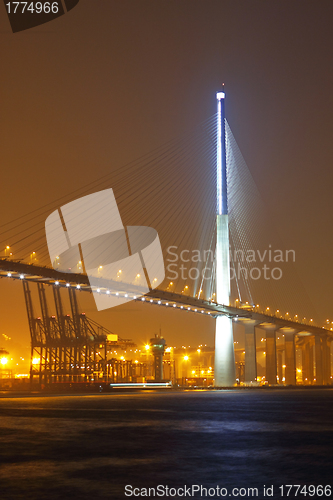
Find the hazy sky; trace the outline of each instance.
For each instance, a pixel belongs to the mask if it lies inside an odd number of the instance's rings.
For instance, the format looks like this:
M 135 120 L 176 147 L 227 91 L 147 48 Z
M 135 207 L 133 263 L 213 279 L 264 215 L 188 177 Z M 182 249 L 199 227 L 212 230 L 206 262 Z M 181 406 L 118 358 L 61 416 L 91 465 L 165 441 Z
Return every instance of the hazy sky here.
M 322 321 L 331 316 L 331 299 L 333 235 L 331 230 L 333 209 L 332 186 L 333 43 L 332 28 L 333 5 L 331 1 L 262 0 L 82 0 L 68 14 L 39 27 L 12 35 L 4 6 L 0 5 L 1 114 L 1 173 L 0 226 L 53 200 L 60 198 L 177 137 L 182 136 L 215 113 L 215 91 L 225 82 L 227 94 L 227 118 L 275 227 L 288 247 L 296 250 L 296 269 Z M 149 306 L 130 305 L 97 314 L 90 298 L 87 303 L 87 314 L 122 336 L 131 337 L 139 343 L 157 332 L 160 327 L 169 344 L 194 343 L 213 343 L 214 321 L 163 312 L 149 314 Z M 6 333 L 28 344 L 29 336 L 21 284 L 0 280 L 0 333 Z

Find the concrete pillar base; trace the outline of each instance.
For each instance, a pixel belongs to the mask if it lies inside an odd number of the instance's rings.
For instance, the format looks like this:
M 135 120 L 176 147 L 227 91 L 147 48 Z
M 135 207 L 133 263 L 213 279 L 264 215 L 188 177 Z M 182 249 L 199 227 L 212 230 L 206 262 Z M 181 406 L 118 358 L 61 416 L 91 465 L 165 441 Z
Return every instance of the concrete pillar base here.
M 296 330 L 287 328 L 283 330 L 285 337 L 285 385 L 296 385 L 296 367 L 295 344 L 295 338 Z
M 314 376 L 313 355 L 313 341 L 310 336 L 310 340 L 306 339 L 304 344 L 302 347 L 302 381 L 304 385 L 312 385 Z
M 331 369 L 330 348 L 330 342 L 327 336 L 321 336 L 315 335 L 315 349 L 316 371 L 316 378 L 315 385 L 328 385 L 330 382 Z
M 248 319 L 242 322 L 245 330 L 245 383 L 249 384 L 253 383 L 257 381 L 257 370 L 256 347 L 256 338 L 255 327 L 260 323 L 256 321 Z
M 233 387 L 236 382 L 235 364 L 233 332 L 232 319 L 226 316 L 218 316 L 216 319 L 215 344 L 215 356 L 214 375 L 215 381 L 214 385 L 217 387 Z
M 266 342 L 266 381 L 271 385 L 277 385 L 277 366 L 276 343 L 276 332 L 278 328 L 274 325 L 269 326 L 261 326 L 265 330 Z

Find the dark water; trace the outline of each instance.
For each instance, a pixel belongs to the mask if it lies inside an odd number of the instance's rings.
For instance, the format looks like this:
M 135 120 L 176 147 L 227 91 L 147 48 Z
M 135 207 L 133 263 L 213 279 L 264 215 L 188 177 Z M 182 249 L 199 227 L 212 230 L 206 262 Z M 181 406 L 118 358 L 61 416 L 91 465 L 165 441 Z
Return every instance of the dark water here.
M 207 488 L 225 487 L 230 492 L 233 487 L 257 487 L 259 492 L 257 498 L 264 498 L 263 486 L 274 485 L 274 498 L 281 498 L 278 486 L 283 484 L 322 485 L 333 483 L 333 390 L 278 390 L 266 391 L 247 391 L 183 392 L 147 392 L 98 395 L 23 397 L 0 397 L 1 462 L 0 475 L 0 499 L 90 499 L 133 498 L 124 496 L 125 485 L 132 485 L 139 488 L 166 485 L 177 487 L 200 485 Z M 216 494 L 206 497 L 203 490 L 203 497 L 198 492 L 194 498 L 222 498 Z

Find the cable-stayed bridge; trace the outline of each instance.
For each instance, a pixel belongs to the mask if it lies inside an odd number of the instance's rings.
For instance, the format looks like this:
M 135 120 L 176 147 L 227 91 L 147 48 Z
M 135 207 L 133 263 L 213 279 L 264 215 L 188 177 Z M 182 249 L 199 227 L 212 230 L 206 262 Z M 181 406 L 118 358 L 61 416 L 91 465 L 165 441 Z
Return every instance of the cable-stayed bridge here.
M 23 281 L 32 343 L 32 360 L 35 355 L 45 361 L 38 366 L 39 374 L 49 380 L 68 376 L 77 381 L 82 374 L 88 379 L 94 373 L 106 370 L 106 342 L 111 333 L 90 321 L 78 311 L 77 291 L 92 291 L 81 259 L 69 274 L 50 268 L 44 233 L 44 221 L 53 209 L 70 199 L 112 186 L 123 218 L 134 225 L 146 224 L 157 229 L 161 239 L 166 266 L 166 278 L 160 286 L 143 296 L 133 282 L 130 288 L 119 279 L 110 290 L 102 280 L 97 292 L 149 303 L 156 306 L 181 309 L 188 313 L 214 316 L 217 326 L 215 372 L 215 386 L 231 386 L 235 383 L 233 348 L 232 322 L 241 322 L 245 332 L 245 383 L 256 382 L 256 328 L 264 328 L 266 340 L 266 380 L 271 384 L 279 383 L 276 341 L 277 331 L 283 332 L 285 345 L 284 352 L 285 384 L 296 385 L 296 344 L 301 348 L 303 379 L 309 383 L 328 384 L 331 379 L 331 342 L 333 335 L 329 327 L 315 326 L 313 319 L 307 319 L 311 304 L 301 286 L 293 265 L 294 257 L 292 250 L 285 248 L 276 235 L 254 182 L 223 114 L 218 107 L 218 113 L 179 140 L 171 142 L 134 162 L 60 199 L 23 216 L 4 227 L 2 235 L 4 254 L 0 262 L 0 276 Z M 36 281 L 42 316 L 35 316 L 30 286 Z M 64 315 L 60 289 L 68 289 L 72 316 Z M 50 315 L 45 292 L 45 286 L 52 286 L 56 315 Z M 37 372 L 32 365 L 31 376 Z M 288 279 L 281 279 L 284 271 Z
M 54 359 L 49 365 L 57 379 L 66 379 L 66 374 L 73 380 L 78 380 L 78 374 L 82 374 L 82 366 L 87 377 L 99 369 L 99 364 L 103 359 L 103 355 L 95 355 L 95 365 L 86 366 L 87 356 L 82 360 L 80 354 L 82 350 L 86 351 L 86 344 L 92 343 L 88 338 L 93 340 L 90 354 L 95 351 L 100 353 L 100 348 L 106 341 L 110 332 L 80 313 L 76 297 L 78 291 L 91 291 L 87 275 L 62 273 L 50 268 L 3 259 L 0 262 L 0 277 L 19 280 L 23 282 L 32 343 L 32 359 L 43 358 L 47 367 L 47 352 L 53 353 Z M 279 329 L 284 336 L 289 356 L 285 363 L 286 373 L 285 384 L 296 385 L 296 367 L 295 356 L 296 340 L 304 345 L 304 354 L 305 358 L 304 367 L 306 378 L 319 385 L 330 383 L 330 344 L 333 338 L 331 330 L 311 324 L 306 324 L 283 317 L 261 312 L 255 307 L 244 308 L 221 305 L 211 301 L 155 288 L 143 297 L 133 295 L 134 300 L 161 307 L 182 310 L 186 313 L 202 314 L 214 317 L 226 316 L 236 322 L 241 322 L 245 330 L 245 379 L 249 382 L 256 382 L 256 355 L 255 326 L 265 329 L 266 343 L 266 380 L 271 384 L 277 384 L 276 335 Z M 41 306 L 42 316 L 35 316 L 31 298 L 30 284 L 37 283 Z M 46 284 L 53 288 L 56 316 L 49 314 L 44 288 Z M 71 316 L 65 315 L 61 302 L 60 289 L 65 289 L 70 298 L 71 308 Z M 47 368 L 41 373 L 42 363 L 37 368 L 31 365 L 31 374 L 40 377 L 41 381 L 54 380 L 50 373 L 46 376 Z M 71 370 L 61 368 L 67 355 L 69 356 L 68 365 L 73 365 Z M 315 359 L 318 367 L 316 373 L 311 380 L 311 368 Z M 119 285 L 119 294 L 128 293 L 127 287 L 124 291 Z M 315 358 L 313 358 L 312 344 L 315 348 Z M 59 368 L 55 361 L 59 358 Z M 60 358 L 63 348 L 62 363 Z M 80 365 L 80 369 L 73 368 Z

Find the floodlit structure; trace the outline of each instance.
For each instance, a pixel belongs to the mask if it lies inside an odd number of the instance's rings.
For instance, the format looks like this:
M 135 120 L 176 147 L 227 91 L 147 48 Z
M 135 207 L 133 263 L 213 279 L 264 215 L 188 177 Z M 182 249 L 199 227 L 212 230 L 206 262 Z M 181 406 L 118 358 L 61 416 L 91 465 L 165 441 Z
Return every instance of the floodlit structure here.
M 216 94 L 217 100 L 217 205 L 216 226 L 217 230 L 216 239 L 216 301 L 221 304 L 228 306 L 230 305 L 230 268 L 229 245 L 228 207 L 227 192 L 227 176 L 226 153 L 225 126 L 225 114 L 224 110 L 225 92 L 219 92 Z M 215 386 L 219 387 L 224 386 L 229 387 L 235 385 L 235 363 L 232 320 L 229 316 L 218 316 L 216 319 L 215 342 Z
M 35 277 L 37 284 L 41 315 L 37 317 L 34 311 L 33 300 L 29 280 L 23 280 L 23 285 L 31 337 L 31 360 L 30 377 L 31 383 L 44 387 L 50 383 L 107 382 L 110 375 L 110 368 L 108 364 L 108 353 L 117 347 L 125 349 L 136 345 L 129 339 L 122 339 L 86 316 L 85 313 L 80 312 L 77 299 L 77 287 L 67 286 L 57 281 L 52 286 L 54 305 L 56 312 L 55 316 L 50 314 L 50 305 L 47 299 L 46 285 Z M 65 313 L 62 297 L 61 287 L 64 293 L 68 292 L 71 311 L 71 315 Z M 118 369 L 118 378 L 124 374 L 128 375 L 128 370 Z
M 165 339 L 156 334 L 154 338 L 150 339 L 150 346 L 152 350 L 152 353 L 154 357 L 154 366 L 155 382 L 161 382 L 163 379 L 163 357 L 165 349 Z
M 201 178 L 193 178 L 193 186 L 208 174 L 202 170 L 203 160 L 207 159 L 210 170 L 217 171 L 217 187 L 216 204 L 206 203 L 210 211 L 200 220 L 183 221 L 188 227 L 182 246 L 190 251 L 198 236 L 197 229 L 206 221 L 210 221 L 200 238 L 200 254 L 205 254 L 206 239 L 209 235 L 210 248 L 216 235 L 216 265 L 205 291 L 197 287 L 198 281 L 194 280 L 193 296 L 188 284 L 180 294 L 172 282 L 164 289 L 157 287 L 165 273 L 154 273 L 162 268 L 159 258 L 155 261 L 156 252 L 151 246 L 156 239 L 156 232 L 150 228 L 138 226 L 140 238 L 132 240 L 131 227 L 123 226 L 110 187 L 85 199 L 92 205 L 89 235 L 87 231 L 87 219 L 79 213 L 68 210 L 73 202 L 64 205 L 65 218 L 47 213 L 49 250 L 55 269 L 39 264 L 36 254 L 28 245 L 19 250 L 21 254 L 30 255 L 29 264 L 22 258 L 13 257 L 12 247 L 7 245 L 0 260 L 0 278 L 22 282 L 27 308 L 31 337 L 31 381 L 41 386 L 53 383 L 129 383 L 152 379 L 152 365 L 148 355 L 132 362 L 114 352 L 116 344 L 119 348 L 128 346 L 128 339 L 120 339 L 78 311 L 77 294 L 87 291 L 98 296 L 99 310 L 110 304 L 111 296 L 114 306 L 133 299 L 145 308 L 151 305 L 200 317 L 213 318 L 216 326 L 214 385 L 218 387 L 232 387 L 236 380 L 236 365 L 238 382 L 249 386 L 260 383 L 271 385 L 333 385 L 332 357 L 333 323 L 328 318 L 325 325 L 315 325 L 312 319 L 308 322 L 297 315 L 292 316 L 269 307 L 260 308 L 253 300 L 249 289 L 250 302 L 242 302 L 239 286 L 235 305 L 230 305 L 229 227 L 234 249 L 242 252 L 255 235 L 256 225 L 247 224 L 255 219 L 243 196 L 247 189 L 245 164 L 224 116 L 225 92 L 217 92 L 217 134 L 211 119 L 195 134 L 195 139 L 182 148 L 182 153 L 197 159 Z M 93 251 L 102 251 L 95 238 L 105 237 L 107 242 L 112 243 L 109 236 L 119 231 L 122 244 L 116 261 L 109 262 L 111 245 L 106 244 L 105 261 L 98 261 L 86 267 L 79 246 L 94 243 Z M 188 372 L 193 360 L 186 354 L 182 359 L 182 368 L 178 378 L 186 381 L 191 374 L 195 384 L 203 374 L 206 379 L 211 378 L 214 363 L 210 359 L 207 373 L 203 373 L 199 362 Z M 107 266 L 116 262 L 116 279 L 108 279 L 94 285 L 84 269 L 95 269 L 98 279 L 102 277 Z M 111 212 L 104 209 L 106 205 L 112 208 L 115 227 L 107 226 L 108 233 L 99 234 L 98 206 L 104 214 Z M 119 260 L 131 259 L 145 253 L 147 258 L 140 259 L 140 269 L 133 264 L 133 281 L 126 281 L 125 268 L 119 265 Z M 234 350 L 232 319 L 244 330 L 244 348 Z M 35 224 L 32 216 L 22 236 L 22 222 L 13 227 L 18 241 L 22 241 L 31 236 Z M 168 351 L 163 368 L 176 383 L 174 352 Z M 69 251 L 67 237 L 76 241 L 76 257 L 71 265 L 65 265 L 64 254 Z M 162 347 L 156 345 L 155 372 L 157 379 L 162 378 Z M 176 183 L 172 179 L 162 187 L 164 199 L 168 199 L 166 189 L 173 196 Z M 35 316 L 32 297 L 38 295 L 30 283 L 36 283 L 40 303 Z M 175 165 L 175 150 L 165 154 L 165 165 Z M 0 356 L 2 375 L 11 365 L 11 360 Z M 202 281 L 206 280 L 204 262 L 197 262 L 198 277 L 202 272 Z M 74 217 L 76 213 L 81 238 L 76 239 Z M 151 264 L 152 280 L 143 273 Z M 141 280 L 145 280 L 147 292 L 143 294 Z M 211 149 L 217 142 L 216 161 Z M 193 200 L 201 212 L 204 205 Z M 59 248 L 58 235 L 63 243 L 63 248 Z M 262 338 L 258 344 L 258 329 Z M 147 347 L 153 353 L 152 344 Z M 156 200 L 156 206 L 163 202 Z M 106 223 L 111 223 L 106 215 Z

